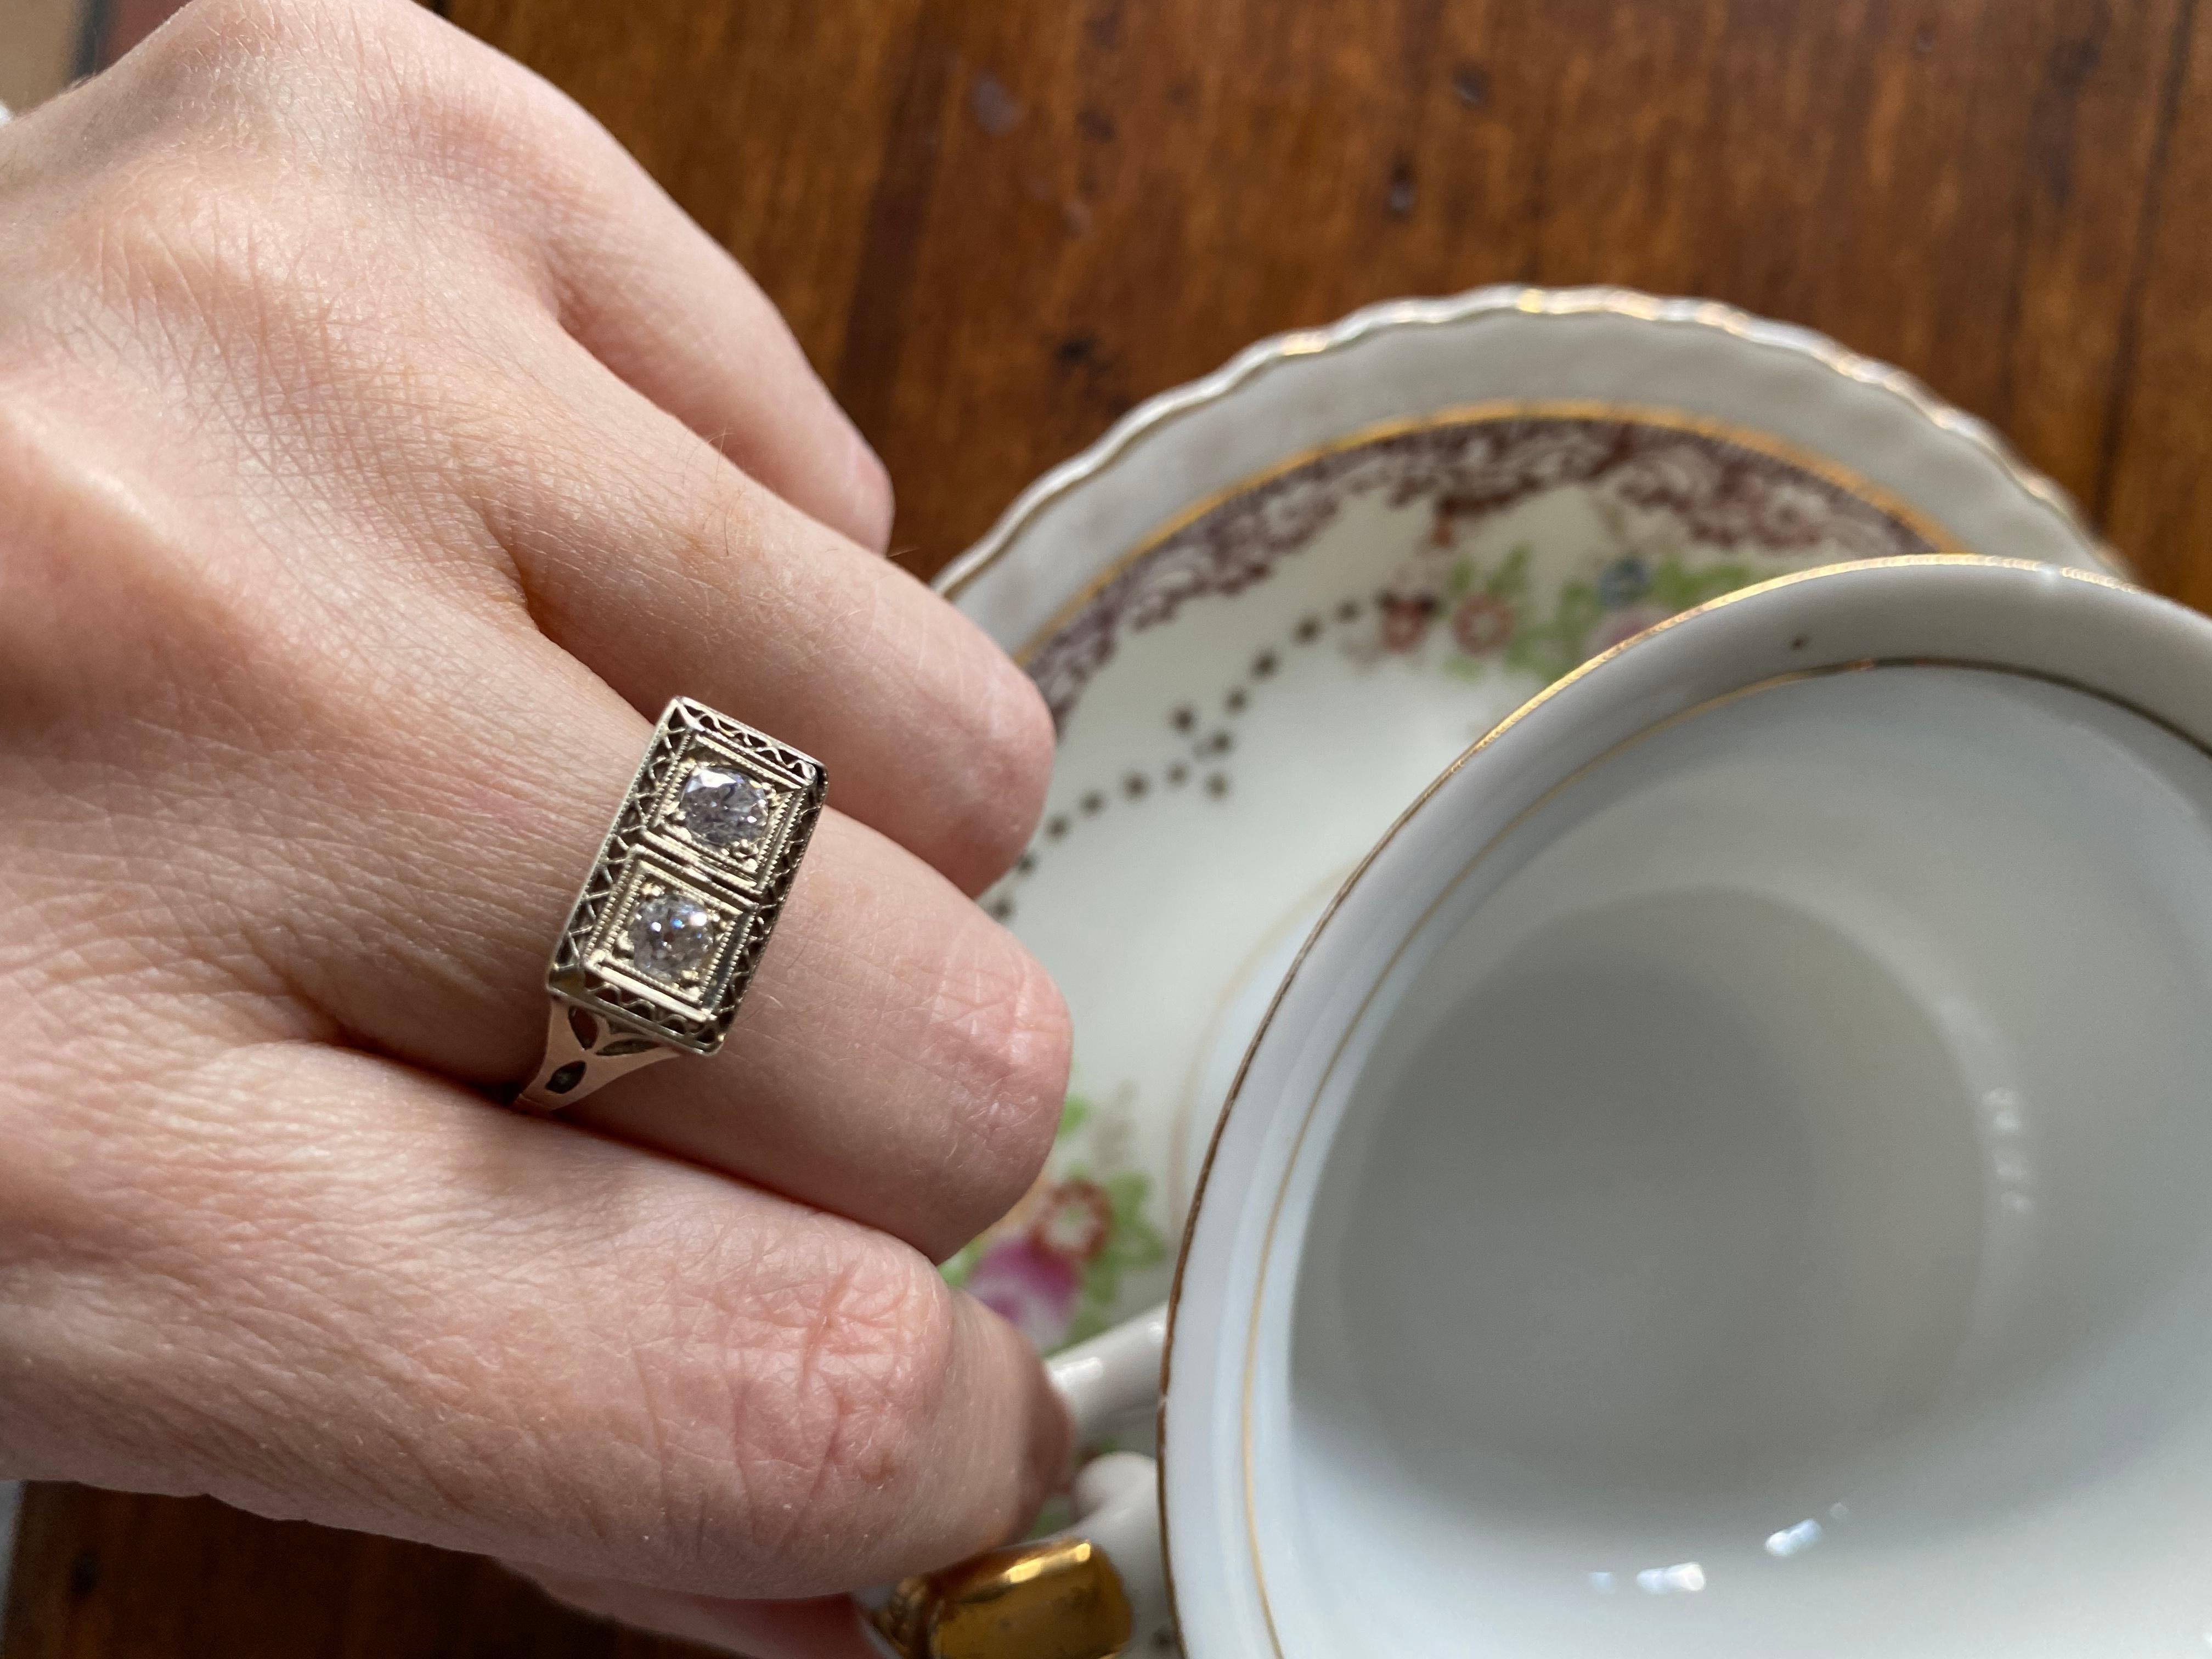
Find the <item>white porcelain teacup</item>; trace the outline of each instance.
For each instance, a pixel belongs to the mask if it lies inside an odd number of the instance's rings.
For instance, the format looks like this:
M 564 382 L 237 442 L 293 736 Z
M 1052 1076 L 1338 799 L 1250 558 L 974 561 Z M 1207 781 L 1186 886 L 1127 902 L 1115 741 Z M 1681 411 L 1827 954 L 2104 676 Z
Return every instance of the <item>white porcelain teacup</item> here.
M 2180 1656 L 2212 1644 L 2212 622 L 2121 584 L 2042 566 L 1941 558 L 1852 566 L 1770 583 L 1667 623 L 1553 687 L 1480 743 L 1403 817 L 1345 887 L 1290 969 L 1236 1081 L 1185 1237 L 1171 1307 L 1054 1362 L 1086 1428 L 1150 1401 L 1160 1381 L 1161 1469 L 1123 1454 L 1087 1470 L 1075 1528 L 899 1588 L 881 1623 L 906 1653 L 1075 1659 L 1152 1640 L 1173 1612 L 1191 1659 L 1601 1659 Z

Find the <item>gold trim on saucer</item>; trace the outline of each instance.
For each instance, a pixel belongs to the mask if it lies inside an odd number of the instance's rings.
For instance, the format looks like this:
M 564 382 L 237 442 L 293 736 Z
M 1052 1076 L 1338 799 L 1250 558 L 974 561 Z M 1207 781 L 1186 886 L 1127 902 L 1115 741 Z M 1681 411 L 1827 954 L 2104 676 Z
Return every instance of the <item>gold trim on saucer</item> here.
M 1130 1645 L 1134 1619 L 1118 1571 L 1101 1548 L 1085 1539 L 1064 1539 L 1004 1547 L 939 1571 L 903 1580 L 873 1618 L 877 1630 L 903 1659 L 1111 1659 Z
M 1978 449 L 2117 576 L 2133 574 L 2126 561 L 2087 525 L 2067 494 L 2050 478 L 2027 465 L 1989 425 L 1938 398 L 1911 374 L 1863 356 L 1809 330 L 1763 319 L 1718 301 L 1662 298 L 1623 288 L 1548 289 L 1505 283 L 1439 299 L 1397 300 L 1364 307 L 1327 327 L 1288 332 L 1257 342 L 1208 376 L 1157 395 L 1131 411 L 1086 449 L 1046 473 L 1024 491 L 980 540 L 939 573 L 933 584 L 941 594 L 955 599 L 1003 556 L 1036 516 L 1060 498 L 1107 470 L 1139 440 L 1239 391 L 1255 379 L 1294 359 L 1345 349 L 1377 334 L 1406 329 L 1453 326 L 1487 315 L 1518 313 L 1536 316 L 1614 315 L 1662 326 L 1702 328 L 1804 357 L 1849 380 L 1884 392 L 1929 425 Z
M 1761 454 L 1820 479 L 1903 526 L 1931 550 L 1925 556 L 1970 556 L 1939 524 L 1899 497 L 1835 462 L 1753 428 L 1678 410 L 1591 399 L 1499 399 L 1377 422 L 1292 454 L 1206 497 L 1170 519 L 1103 569 L 1011 655 L 1024 667 L 1115 582 L 1196 522 L 1239 497 L 1250 495 L 1322 458 L 1366 447 L 1408 434 L 1512 421 L 1577 421 L 1606 422 L 1692 434 Z

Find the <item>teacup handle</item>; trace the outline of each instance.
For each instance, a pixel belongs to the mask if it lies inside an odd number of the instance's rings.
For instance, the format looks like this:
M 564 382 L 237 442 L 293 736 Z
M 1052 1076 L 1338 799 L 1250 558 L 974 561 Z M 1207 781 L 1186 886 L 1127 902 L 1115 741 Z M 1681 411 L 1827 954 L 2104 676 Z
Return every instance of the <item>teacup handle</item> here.
M 1078 1474 L 1073 1492 L 1078 1517 L 1073 1526 L 1043 1538 L 1003 1547 L 862 1598 L 875 1632 L 896 1659 L 1103 1659 L 1165 1639 L 1170 1626 L 1161 1545 L 1157 1465 L 1150 1456 L 1112 1452 L 1092 1460 Z M 1152 1407 L 1158 1398 L 1168 1319 L 1160 1308 L 1053 1358 L 1047 1369 L 1074 1418 L 1079 1442 L 1090 1439 L 1108 1425 Z

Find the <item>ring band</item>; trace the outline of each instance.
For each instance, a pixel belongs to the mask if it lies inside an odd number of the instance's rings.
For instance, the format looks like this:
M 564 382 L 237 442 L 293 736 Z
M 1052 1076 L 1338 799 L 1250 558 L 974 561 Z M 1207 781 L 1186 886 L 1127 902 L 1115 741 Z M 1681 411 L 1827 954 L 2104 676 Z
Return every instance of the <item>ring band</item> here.
M 554 948 L 546 980 L 550 1005 L 544 1059 L 516 1103 L 543 1111 L 557 1110 L 629 1071 L 681 1054 L 709 1054 L 720 1048 L 772 931 L 823 805 L 827 773 L 814 758 L 690 699 L 678 697 L 669 704 Z

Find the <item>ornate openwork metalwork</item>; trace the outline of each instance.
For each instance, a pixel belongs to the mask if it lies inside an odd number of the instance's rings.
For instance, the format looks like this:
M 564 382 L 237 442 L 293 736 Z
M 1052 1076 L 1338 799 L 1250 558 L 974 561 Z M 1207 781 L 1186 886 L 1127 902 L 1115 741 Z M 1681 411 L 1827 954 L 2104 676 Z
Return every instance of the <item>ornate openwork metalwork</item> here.
M 775 924 L 825 800 L 827 772 L 813 757 L 695 701 L 678 697 L 668 706 L 554 949 L 546 981 L 551 999 L 546 1055 L 520 1103 L 555 1110 L 628 1071 L 678 1053 L 711 1054 L 721 1044 Z

